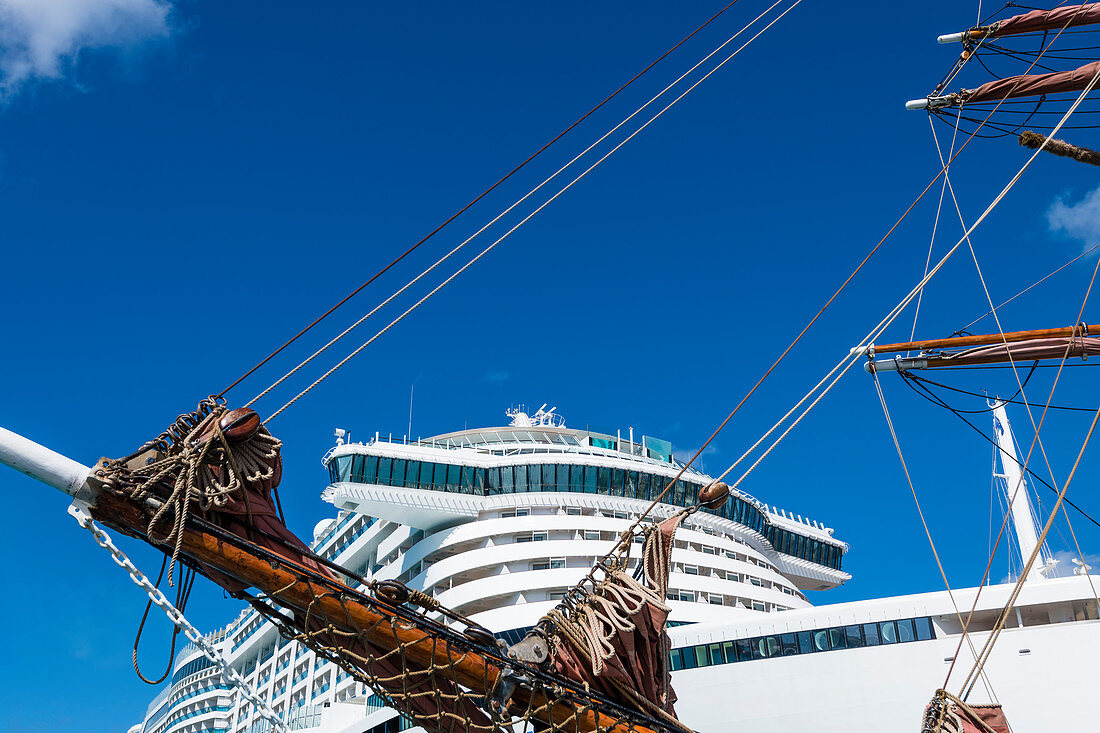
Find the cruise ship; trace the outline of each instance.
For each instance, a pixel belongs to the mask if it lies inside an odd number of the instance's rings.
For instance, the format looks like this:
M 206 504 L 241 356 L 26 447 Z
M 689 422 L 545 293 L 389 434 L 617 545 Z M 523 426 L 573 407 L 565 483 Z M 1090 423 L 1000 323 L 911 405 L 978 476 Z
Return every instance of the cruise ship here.
M 343 429 L 323 459 L 330 482 L 321 495 L 339 511 L 316 526 L 312 546 L 316 552 L 367 580 L 395 579 L 430 595 L 513 644 L 553 607 L 682 468 L 667 441 L 645 436 L 598 433 L 568 428 L 561 417 L 544 406 L 532 414 L 512 408 L 508 426 L 460 431 L 414 441 L 375 434 L 368 442 L 353 442 Z M 925 704 L 954 659 L 962 626 L 960 615 L 972 606 L 977 588 L 814 607 L 805 592 L 831 589 L 851 578 L 842 568 L 847 546 L 826 526 L 735 490 L 721 510 L 696 512 L 676 534 L 668 595 L 673 677 L 681 720 L 702 733 L 741 727 L 764 731 L 916 730 Z M 392 733 L 414 727 L 343 670 L 294 641 L 283 640 L 271 623 L 249 609 L 211 636 L 227 660 L 291 730 L 351 733 Z M 1098 609 L 1090 576 L 1048 578 L 1039 575 L 1025 586 L 1003 638 L 972 698 L 996 701 L 1001 694 L 1017 707 L 1048 686 L 1059 698 L 1085 694 L 1084 677 L 1070 678 L 1065 660 L 1100 656 Z M 264 733 L 272 725 L 222 678 L 220 671 L 195 646 L 178 653 L 170 680 L 129 733 Z M 1005 710 L 1020 731 L 1083 722 L 1081 707 L 1032 705 Z M 1008 585 L 983 589 L 970 641 L 980 645 L 1012 588 Z M 699 489 L 714 479 L 688 468 L 657 512 L 661 517 L 694 503 Z M 1014 520 L 1020 521 L 1025 504 L 1015 504 Z M 974 658 L 960 655 L 960 669 Z

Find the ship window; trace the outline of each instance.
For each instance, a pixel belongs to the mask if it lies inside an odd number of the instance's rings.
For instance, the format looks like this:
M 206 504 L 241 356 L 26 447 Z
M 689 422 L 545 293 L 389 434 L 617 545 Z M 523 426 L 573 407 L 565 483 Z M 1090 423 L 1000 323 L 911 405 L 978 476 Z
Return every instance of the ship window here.
M 527 465 L 518 465 L 514 467 L 514 489 L 516 493 L 522 493 L 527 492 L 528 488 L 527 473 Z
M 583 484 L 585 493 L 598 493 L 598 471 L 596 467 L 590 466 L 586 466 L 584 469 L 584 479 Z
M 461 486 L 461 467 L 456 465 L 447 465 L 447 489 L 453 491 L 458 491 Z
M 337 467 L 337 480 L 345 482 L 350 480 L 350 476 L 352 460 L 352 456 L 340 456 L 333 460 Z
M 494 495 L 500 493 L 501 489 L 501 469 L 487 469 L 486 475 L 489 495 Z
M 357 455 L 352 461 L 351 473 L 349 481 L 363 483 L 363 478 L 365 463 L 367 456 Z
M 740 577 L 737 573 L 733 572 L 726 572 L 726 579 L 732 581 L 736 581 L 734 582 L 740 581 Z M 726 554 L 729 555 L 729 553 Z
M 695 602 L 695 595 L 693 591 L 687 591 L 681 590 L 679 593 L 679 600 L 687 602 Z
M 727 663 L 733 663 L 737 661 L 735 642 L 731 641 L 726 641 L 722 643 L 724 657 Z
M 639 496 L 638 492 L 639 480 L 637 471 L 629 471 L 625 473 L 624 496 L 629 497 L 637 497 Z
M 896 625 L 891 621 L 879 623 L 880 637 L 882 644 L 891 644 L 896 643 L 898 639 Z
M 584 539 L 589 541 L 596 540 L 600 540 L 600 531 L 586 530 L 584 533 Z
M 405 477 L 406 463 L 406 459 L 397 459 L 395 458 L 393 462 L 392 473 L 390 484 L 394 486 L 403 486 Z
M 611 476 L 611 469 L 606 467 L 597 467 L 596 471 L 597 475 L 597 493 L 606 494 L 610 492 Z
M 475 494 L 474 493 L 480 494 L 476 486 L 474 477 L 476 469 L 468 466 L 461 466 L 463 493 Z
M 699 575 L 699 568 L 694 565 L 684 565 L 683 570 L 685 574 L 695 575 Z
M 566 490 L 564 487 L 559 488 L 556 480 L 556 466 L 553 464 L 542 464 L 542 487 L 544 491 Z
M 930 618 L 926 617 L 915 619 L 916 633 L 916 638 L 919 640 L 929 640 L 934 638 L 934 632 L 932 627 Z
M 828 636 L 828 630 L 820 630 L 813 633 L 814 648 L 818 651 L 829 651 Z
M 389 485 L 393 459 L 386 457 L 379 457 L 378 462 L 378 467 L 377 484 Z
M 777 637 L 771 636 L 766 636 L 757 640 L 755 647 L 756 654 L 753 655 L 757 658 L 767 658 L 775 656 L 779 653 L 781 646 Z
M 760 612 L 766 611 L 766 607 L 764 603 L 756 601 L 752 601 L 752 609 L 755 611 L 762 611 Z
M 797 633 L 799 649 L 800 653 L 806 654 L 814 651 L 814 646 L 811 633 L 808 631 L 801 631 Z
M 874 646 L 880 643 L 877 624 L 871 623 L 863 624 L 863 634 L 866 646 Z
M 904 619 L 895 622 L 898 629 L 898 638 L 899 642 L 910 642 L 916 639 L 912 620 Z
M 708 595 L 708 599 L 710 604 L 719 605 L 724 605 L 724 599 L 722 595 L 712 593 Z
M 696 659 L 693 647 L 687 647 L 682 649 L 682 669 L 692 669 L 696 667 Z
M 737 652 L 737 657 L 739 661 L 747 661 L 752 659 L 753 654 L 752 650 L 753 646 L 750 640 L 737 640 L 735 644 Z
M 548 541 L 548 534 L 545 530 L 541 532 L 532 532 L 531 537 L 532 541 Z
M 858 625 L 844 627 L 844 631 L 848 648 L 859 648 L 864 646 L 860 628 Z
M 684 668 L 683 667 L 682 649 L 672 649 L 670 655 L 670 667 L 672 671 L 677 671 Z
M 638 475 L 637 494 L 637 498 L 645 500 L 649 500 L 650 483 L 651 475 L 643 472 Z
M 432 485 L 434 489 L 443 490 L 447 488 L 447 466 L 444 464 L 434 463 L 433 466 L 433 478 Z
M 623 496 L 624 476 L 624 469 L 613 469 L 611 476 L 611 494 L 615 496 Z
M 582 515 L 582 510 L 578 507 L 566 507 L 566 514 L 570 516 L 578 516 Z
M 725 664 L 725 658 L 722 647 L 722 644 L 718 643 L 714 643 L 707 646 L 709 657 L 709 663 L 713 665 Z

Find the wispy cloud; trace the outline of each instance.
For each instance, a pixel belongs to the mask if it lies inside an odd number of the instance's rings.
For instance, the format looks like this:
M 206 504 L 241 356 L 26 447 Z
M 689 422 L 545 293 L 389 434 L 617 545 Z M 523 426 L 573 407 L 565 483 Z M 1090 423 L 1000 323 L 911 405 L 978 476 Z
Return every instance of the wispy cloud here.
M 493 383 L 507 381 L 509 378 L 509 372 L 502 370 L 500 371 L 494 371 L 486 373 L 483 378 L 484 381 Z
M 1100 187 L 1097 187 L 1075 203 L 1067 203 L 1066 198 L 1058 198 L 1047 211 L 1048 224 L 1052 232 L 1060 232 L 1091 245 L 1100 239 Z
M 169 16 L 172 6 L 170 0 L 0 0 L 0 102 L 6 101 L 34 80 L 62 79 L 72 68 L 82 50 L 97 48 L 132 48 L 153 39 L 165 37 L 170 33 Z

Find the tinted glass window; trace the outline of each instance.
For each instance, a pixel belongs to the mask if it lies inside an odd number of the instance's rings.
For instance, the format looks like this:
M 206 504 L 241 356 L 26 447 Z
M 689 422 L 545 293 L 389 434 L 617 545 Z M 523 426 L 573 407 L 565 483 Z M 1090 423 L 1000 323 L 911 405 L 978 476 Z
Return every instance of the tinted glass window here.
M 440 490 L 444 490 L 447 485 L 447 465 L 437 463 L 433 465 L 433 488 Z
M 552 491 L 557 490 L 556 471 L 556 466 L 553 464 L 544 464 L 542 467 L 542 486 L 544 491 Z
M 916 633 L 917 640 L 929 640 L 935 638 L 930 619 L 926 617 L 915 619 Z
M 501 490 L 501 469 L 488 469 L 486 475 L 489 494 L 498 494 Z
M 733 641 L 722 642 L 724 657 L 727 663 L 732 663 L 737 661 L 737 654 L 735 644 Z
M 814 647 L 811 632 L 806 631 L 802 631 L 797 634 L 799 649 L 800 653 L 806 654 L 814 651 Z
M 496 469 L 500 475 L 500 485 L 502 493 L 509 494 L 514 493 L 514 474 L 513 467 L 508 466 L 500 469 Z
M 795 633 L 790 633 L 781 635 L 780 639 L 782 646 L 782 654 L 785 656 L 795 655 L 799 653 L 799 649 Z
M 615 496 L 623 496 L 624 474 L 623 469 L 613 469 L 611 479 L 611 493 Z
M 514 485 L 516 493 L 528 492 L 527 470 L 529 468 L 525 465 L 514 466 Z
M 721 643 L 716 643 L 708 645 L 708 649 L 711 665 L 725 664 L 725 658 Z
M 597 493 L 598 488 L 597 475 L 597 468 L 590 466 L 586 466 L 584 469 L 584 491 L 587 493 Z
M 880 643 L 877 624 L 870 623 L 863 625 L 863 633 L 866 646 L 872 646 L 877 645 Z
M 814 648 L 818 651 L 827 651 L 831 648 L 829 646 L 828 631 L 826 630 L 821 630 L 813 632 Z
M 694 650 L 696 661 L 696 666 L 699 667 L 708 666 L 709 659 L 708 658 L 708 648 L 704 645 L 694 646 Z
M 638 477 L 638 483 L 637 494 L 638 498 L 649 500 L 650 498 L 650 474 L 644 473 L 640 473 Z
M 333 460 L 335 461 L 337 468 L 336 473 L 339 481 L 344 482 L 350 481 L 352 458 L 352 456 L 341 456 Z
M 833 628 L 828 630 L 830 649 L 842 649 L 846 648 L 846 639 L 843 628 Z
M 404 482 L 406 465 L 405 459 L 394 459 L 393 462 L 391 479 L 390 483 L 394 486 L 403 486 Z
M 671 668 L 672 672 L 683 668 L 683 663 L 681 651 L 680 649 L 673 649 L 670 654 Z
M 888 622 L 879 623 L 880 639 L 883 644 L 892 644 L 897 642 L 898 638 L 896 627 L 893 621 Z
M 377 483 L 384 485 L 389 485 L 392 466 L 392 459 L 387 457 L 380 457 L 378 461 L 378 468 Z
M 753 646 L 750 640 L 738 640 L 735 642 L 737 653 L 737 657 L 739 661 L 745 661 L 753 659 Z
M 448 490 L 455 491 L 459 489 L 461 481 L 460 474 L 461 470 L 459 466 L 455 465 L 447 465 L 447 486 Z
M 611 468 L 599 467 L 597 470 L 597 488 L 599 493 L 606 494 L 610 492 L 611 474 Z
M 461 479 L 464 493 L 479 493 L 477 490 L 474 477 L 476 469 L 466 466 L 462 467 L 462 477 Z
M 858 625 L 846 626 L 844 630 L 848 649 L 849 648 L 858 648 L 864 646 L 860 628 Z
M 696 660 L 693 647 L 688 647 L 681 650 L 682 654 L 683 664 L 683 669 L 691 669 L 696 667 Z
M 912 620 L 907 619 L 903 620 L 899 620 L 895 622 L 898 630 L 898 640 L 901 642 L 905 642 L 914 641 L 916 638 Z

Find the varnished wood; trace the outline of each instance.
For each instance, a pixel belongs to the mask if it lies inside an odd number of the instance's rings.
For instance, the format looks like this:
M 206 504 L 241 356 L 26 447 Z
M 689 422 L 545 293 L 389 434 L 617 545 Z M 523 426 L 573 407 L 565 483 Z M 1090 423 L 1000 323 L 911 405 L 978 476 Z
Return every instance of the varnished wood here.
M 933 349 L 954 348 L 1015 342 L 1046 338 L 1083 336 L 1079 327 L 1056 328 L 977 335 L 880 345 L 874 345 L 874 353 L 878 354 L 907 351 L 922 351 Z M 1087 325 L 1087 334 L 1100 334 L 1100 325 Z

